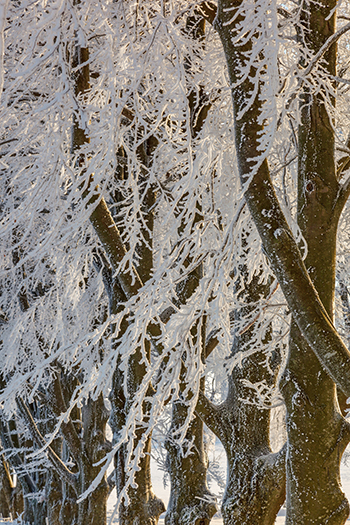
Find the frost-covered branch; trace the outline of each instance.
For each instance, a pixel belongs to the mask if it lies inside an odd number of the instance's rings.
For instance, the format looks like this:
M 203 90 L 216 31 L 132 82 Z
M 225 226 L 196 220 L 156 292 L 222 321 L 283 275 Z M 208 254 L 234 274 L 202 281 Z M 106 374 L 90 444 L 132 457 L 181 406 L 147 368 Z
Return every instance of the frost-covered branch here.
M 135 296 L 143 286 L 143 284 L 136 270 L 133 266 L 125 271 L 119 272 L 120 265 L 127 253 L 119 232 L 106 203 L 102 196 L 97 205 L 91 214 L 90 220 L 101 242 L 105 249 L 113 270 L 117 275 L 127 299 L 128 298 Z
M 260 136 L 264 133 L 261 119 L 263 108 L 259 91 L 262 87 L 258 76 L 256 85 L 251 83 L 255 76 L 252 71 L 249 78 L 242 79 L 242 65 L 247 63 L 246 55 L 250 52 L 251 40 L 242 41 L 238 48 L 234 43 L 234 39 L 227 31 L 232 31 L 230 3 L 222 0 L 219 4 L 217 29 L 221 37 L 226 55 L 231 82 L 235 87 L 232 94 L 235 118 L 236 144 L 241 181 L 245 189 L 245 197 L 254 221 L 261 237 L 263 248 L 268 257 L 272 268 L 279 282 L 293 316 L 303 335 L 332 379 L 346 395 L 350 395 L 350 353 L 339 336 L 318 295 L 305 267 L 299 249 L 279 204 L 270 176 L 270 172 L 265 155 L 261 154 L 262 148 Z M 247 100 L 247 93 L 255 92 L 253 101 L 251 95 Z
M 331 35 L 312 59 L 306 68 L 302 70 L 301 77 L 306 78 L 307 77 L 319 61 L 333 44 L 334 44 L 338 41 L 340 37 L 350 30 L 350 23 L 340 28 L 340 29 Z
M 26 422 L 28 430 L 29 430 L 32 438 L 39 448 L 44 447 L 48 450 L 47 451 L 48 457 L 56 471 L 75 491 L 78 496 L 77 475 L 71 472 L 53 450 L 50 446 L 48 448 L 46 446 L 46 442 L 44 438 L 41 434 L 35 422 L 25 401 L 18 397 L 17 401 L 20 411 Z

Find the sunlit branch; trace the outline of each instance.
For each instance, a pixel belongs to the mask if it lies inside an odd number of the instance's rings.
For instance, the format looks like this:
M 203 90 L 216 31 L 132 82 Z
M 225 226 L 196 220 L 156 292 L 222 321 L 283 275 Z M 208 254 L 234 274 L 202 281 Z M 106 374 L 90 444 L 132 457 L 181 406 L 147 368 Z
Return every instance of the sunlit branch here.
M 317 63 L 323 56 L 332 45 L 338 41 L 340 37 L 350 30 L 350 23 L 344 26 L 337 31 L 330 37 L 328 39 L 325 43 L 316 54 L 305 69 L 302 70 L 302 77 L 306 77 L 310 73 Z

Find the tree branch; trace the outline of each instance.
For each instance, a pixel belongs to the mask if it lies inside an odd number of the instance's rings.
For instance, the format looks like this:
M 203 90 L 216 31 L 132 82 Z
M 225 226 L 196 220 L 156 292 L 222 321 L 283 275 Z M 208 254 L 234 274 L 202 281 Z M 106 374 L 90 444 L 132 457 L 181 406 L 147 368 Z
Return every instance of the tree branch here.
M 350 176 L 349 176 L 340 187 L 339 189 L 337 202 L 336 203 L 337 212 L 340 216 L 340 214 L 346 203 L 350 195 Z M 350 158 L 349 156 L 347 163 L 348 161 L 348 165 L 350 168 Z
M 62 422 L 61 427 L 60 426 L 63 435 L 66 441 L 70 451 L 78 466 L 81 461 L 82 447 L 81 442 L 73 423 L 69 417 L 68 422 Z M 58 377 L 56 377 L 50 386 L 49 390 L 49 394 L 46 398 L 46 402 L 57 418 L 68 411 L 64 400 L 60 381 Z
M 103 197 L 101 197 L 98 204 L 90 216 L 90 220 L 106 252 L 114 273 L 118 273 L 118 279 L 122 287 L 125 294 L 128 299 L 136 295 L 142 287 L 143 284 L 136 270 L 132 264 L 128 271 L 119 272 L 119 266 L 124 257 L 126 256 L 127 252 L 118 229 Z
M 205 356 L 206 358 L 211 354 L 218 344 L 219 342 L 218 335 L 221 331 L 221 329 L 219 328 L 214 328 L 208 335 L 205 342 Z
M 301 332 L 327 372 L 345 394 L 350 396 L 350 354 L 337 332 L 322 303 L 309 277 L 297 245 L 281 210 L 270 179 L 266 160 L 264 161 L 245 194 L 249 208 L 262 240 L 263 248 L 269 259 L 272 268 L 279 282 L 293 316 Z M 268 210 L 269 217 L 263 214 L 263 210 Z
M 56 471 L 74 490 L 78 496 L 77 475 L 71 472 L 53 450 L 50 446 L 46 447 L 46 442 L 44 438 L 41 434 L 31 414 L 29 409 L 26 404 L 22 398 L 18 397 L 17 399 L 17 403 L 21 413 L 26 421 L 28 430 L 29 430 L 33 440 L 39 448 L 45 447 L 47 451 L 48 457 Z
M 284 18 L 289 19 L 293 17 L 293 16 L 288 10 L 281 7 L 277 7 L 277 13 L 284 17 Z
M 232 5 L 229 1 L 222 0 L 219 4 L 218 24 L 216 25 L 222 41 L 227 60 L 230 80 L 235 87 L 232 91 L 237 157 L 239 171 L 242 185 L 246 188 L 245 197 L 251 214 L 261 238 L 263 249 L 278 280 L 292 314 L 303 336 L 319 360 L 322 366 L 337 385 L 346 395 L 350 397 L 350 354 L 330 319 L 308 274 L 296 242 L 280 206 L 271 180 L 267 160 L 261 160 L 261 136 L 264 132 L 261 118 L 262 106 L 259 89 L 253 103 L 246 98 L 255 90 L 251 79 L 255 77 L 253 73 L 237 85 L 241 75 L 242 65 L 246 63 L 250 51 L 251 41 L 239 47 L 234 42 L 234 28 L 224 25 L 233 15 L 226 10 Z M 322 45 L 322 52 L 326 52 L 326 47 Z M 329 40 L 328 44 L 334 43 L 335 39 Z
M 299 76 L 298 84 L 298 88 L 300 88 L 310 73 L 317 63 L 332 45 L 338 41 L 341 36 L 350 30 L 350 23 L 344 26 L 331 36 L 320 49 L 316 54 L 307 67 L 302 70 Z M 297 88 L 287 101 L 285 107 L 288 109 L 297 96 L 298 93 Z M 280 88 L 280 92 L 284 90 L 285 80 Z M 278 125 L 280 125 L 280 119 Z
M 16 448 L 13 443 L 7 424 L 6 425 L 0 415 L 0 428 L 1 440 L 3 447 L 11 452 L 11 457 L 8 460 L 13 466 L 16 470 L 23 470 L 23 463 L 21 458 L 18 452 L 12 452 L 16 450 Z M 23 475 L 19 476 L 20 481 L 24 493 L 28 494 L 37 492 L 37 488 L 35 483 L 32 478 L 27 472 Z
M 225 404 L 220 405 L 216 405 L 208 399 L 202 390 L 200 389 L 197 404 L 195 410 L 196 413 L 208 427 L 223 443 L 228 443 L 232 435 L 232 427 L 229 421 L 228 414 L 225 408 Z
M 204 1 L 199 4 L 199 6 L 200 12 L 204 19 L 211 24 L 213 24 L 217 11 L 217 6 L 212 2 L 208 1 Z
M 348 23 L 333 34 L 329 38 L 316 54 L 305 69 L 302 72 L 302 76 L 305 77 L 310 73 L 317 63 L 332 45 L 338 41 L 340 37 L 350 30 L 350 23 Z

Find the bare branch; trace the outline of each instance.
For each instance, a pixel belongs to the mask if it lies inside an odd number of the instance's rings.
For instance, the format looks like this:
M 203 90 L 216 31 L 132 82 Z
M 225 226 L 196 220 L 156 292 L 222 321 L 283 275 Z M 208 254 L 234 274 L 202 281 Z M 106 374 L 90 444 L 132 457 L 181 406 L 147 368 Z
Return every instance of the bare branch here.
M 285 18 L 288 19 L 292 18 L 293 16 L 289 11 L 281 7 L 278 7 L 277 10 L 278 14 L 279 14 Z
M 200 11 L 203 16 L 203 18 L 211 24 L 213 24 L 217 11 L 217 7 L 213 2 L 205 1 L 199 4 Z
M 215 435 L 223 442 L 228 442 L 233 430 L 223 405 L 216 405 L 207 398 L 203 391 L 200 390 L 195 412 Z

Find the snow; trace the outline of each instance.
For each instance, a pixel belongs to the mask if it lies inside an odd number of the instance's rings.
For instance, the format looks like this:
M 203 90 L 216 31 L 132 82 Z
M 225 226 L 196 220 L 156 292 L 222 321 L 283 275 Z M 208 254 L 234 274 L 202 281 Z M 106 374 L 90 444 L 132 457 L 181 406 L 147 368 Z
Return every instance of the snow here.
M 153 462 L 152 469 L 152 479 L 155 493 L 166 502 L 169 500 L 169 486 L 164 487 L 163 480 L 163 472 L 159 471 Z M 350 501 L 350 463 L 345 465 L 342 461 L 341 469 L 342 488 Z M 279 513 L 275 525 L 285 525 L 285 508 L 282 508 Z M 211 521 L 211 525 L 224 525 L 221 517 L 214 517 Z M 0 518 L 0 524 L 5 523 L 8 525 L 17 525 L 16 521 L 9 522 Z M 110 500 L 109 516 L 112 513 L 113 497 Z M 159 525 L 164 525 L 164 513 L 159 521 Z M 113 525 L 117 525 L 117 520 L 113 520 Z M 350 519 L 348 519 L 346 523 L 350 523 Z M 215 487 L 211 489 L 215 491 Z M 225 461 L 224 457 L 222 460 Z
M 155 493 L 167 503 L 169 496 L 169 486 L 165 488 L 163 484 L 163 473 L 156 469 L 155 465 L 153 465 L 152 476 Z M 350 502 L 350 460 L 346 463 L 342 462 L 341 467 L 341 472 L 342 488 Z M 286 509 L 282 507 L 276 520 L 275 525 L 285 525 L 285 515 Z M 212 525 L 223 525 L 223 520 L 219 517 L 214 517 L 211 522 Z M 219 456 L 221 451 L 221 444 L 216 445 L 217 451 L 217 456 Z M 164 515 L 162 515 L 158 525 L 164 525 Z M 222 456 L 222 462 L 224 467 L 225 461 L 224 456 Z M 211 490 L 215 492 L 216 487 L 211 486 Z M 350 523 L 350 519 L 348 519 L 346 523 Z M 350 453 L 350 445 L 348 449 Z

